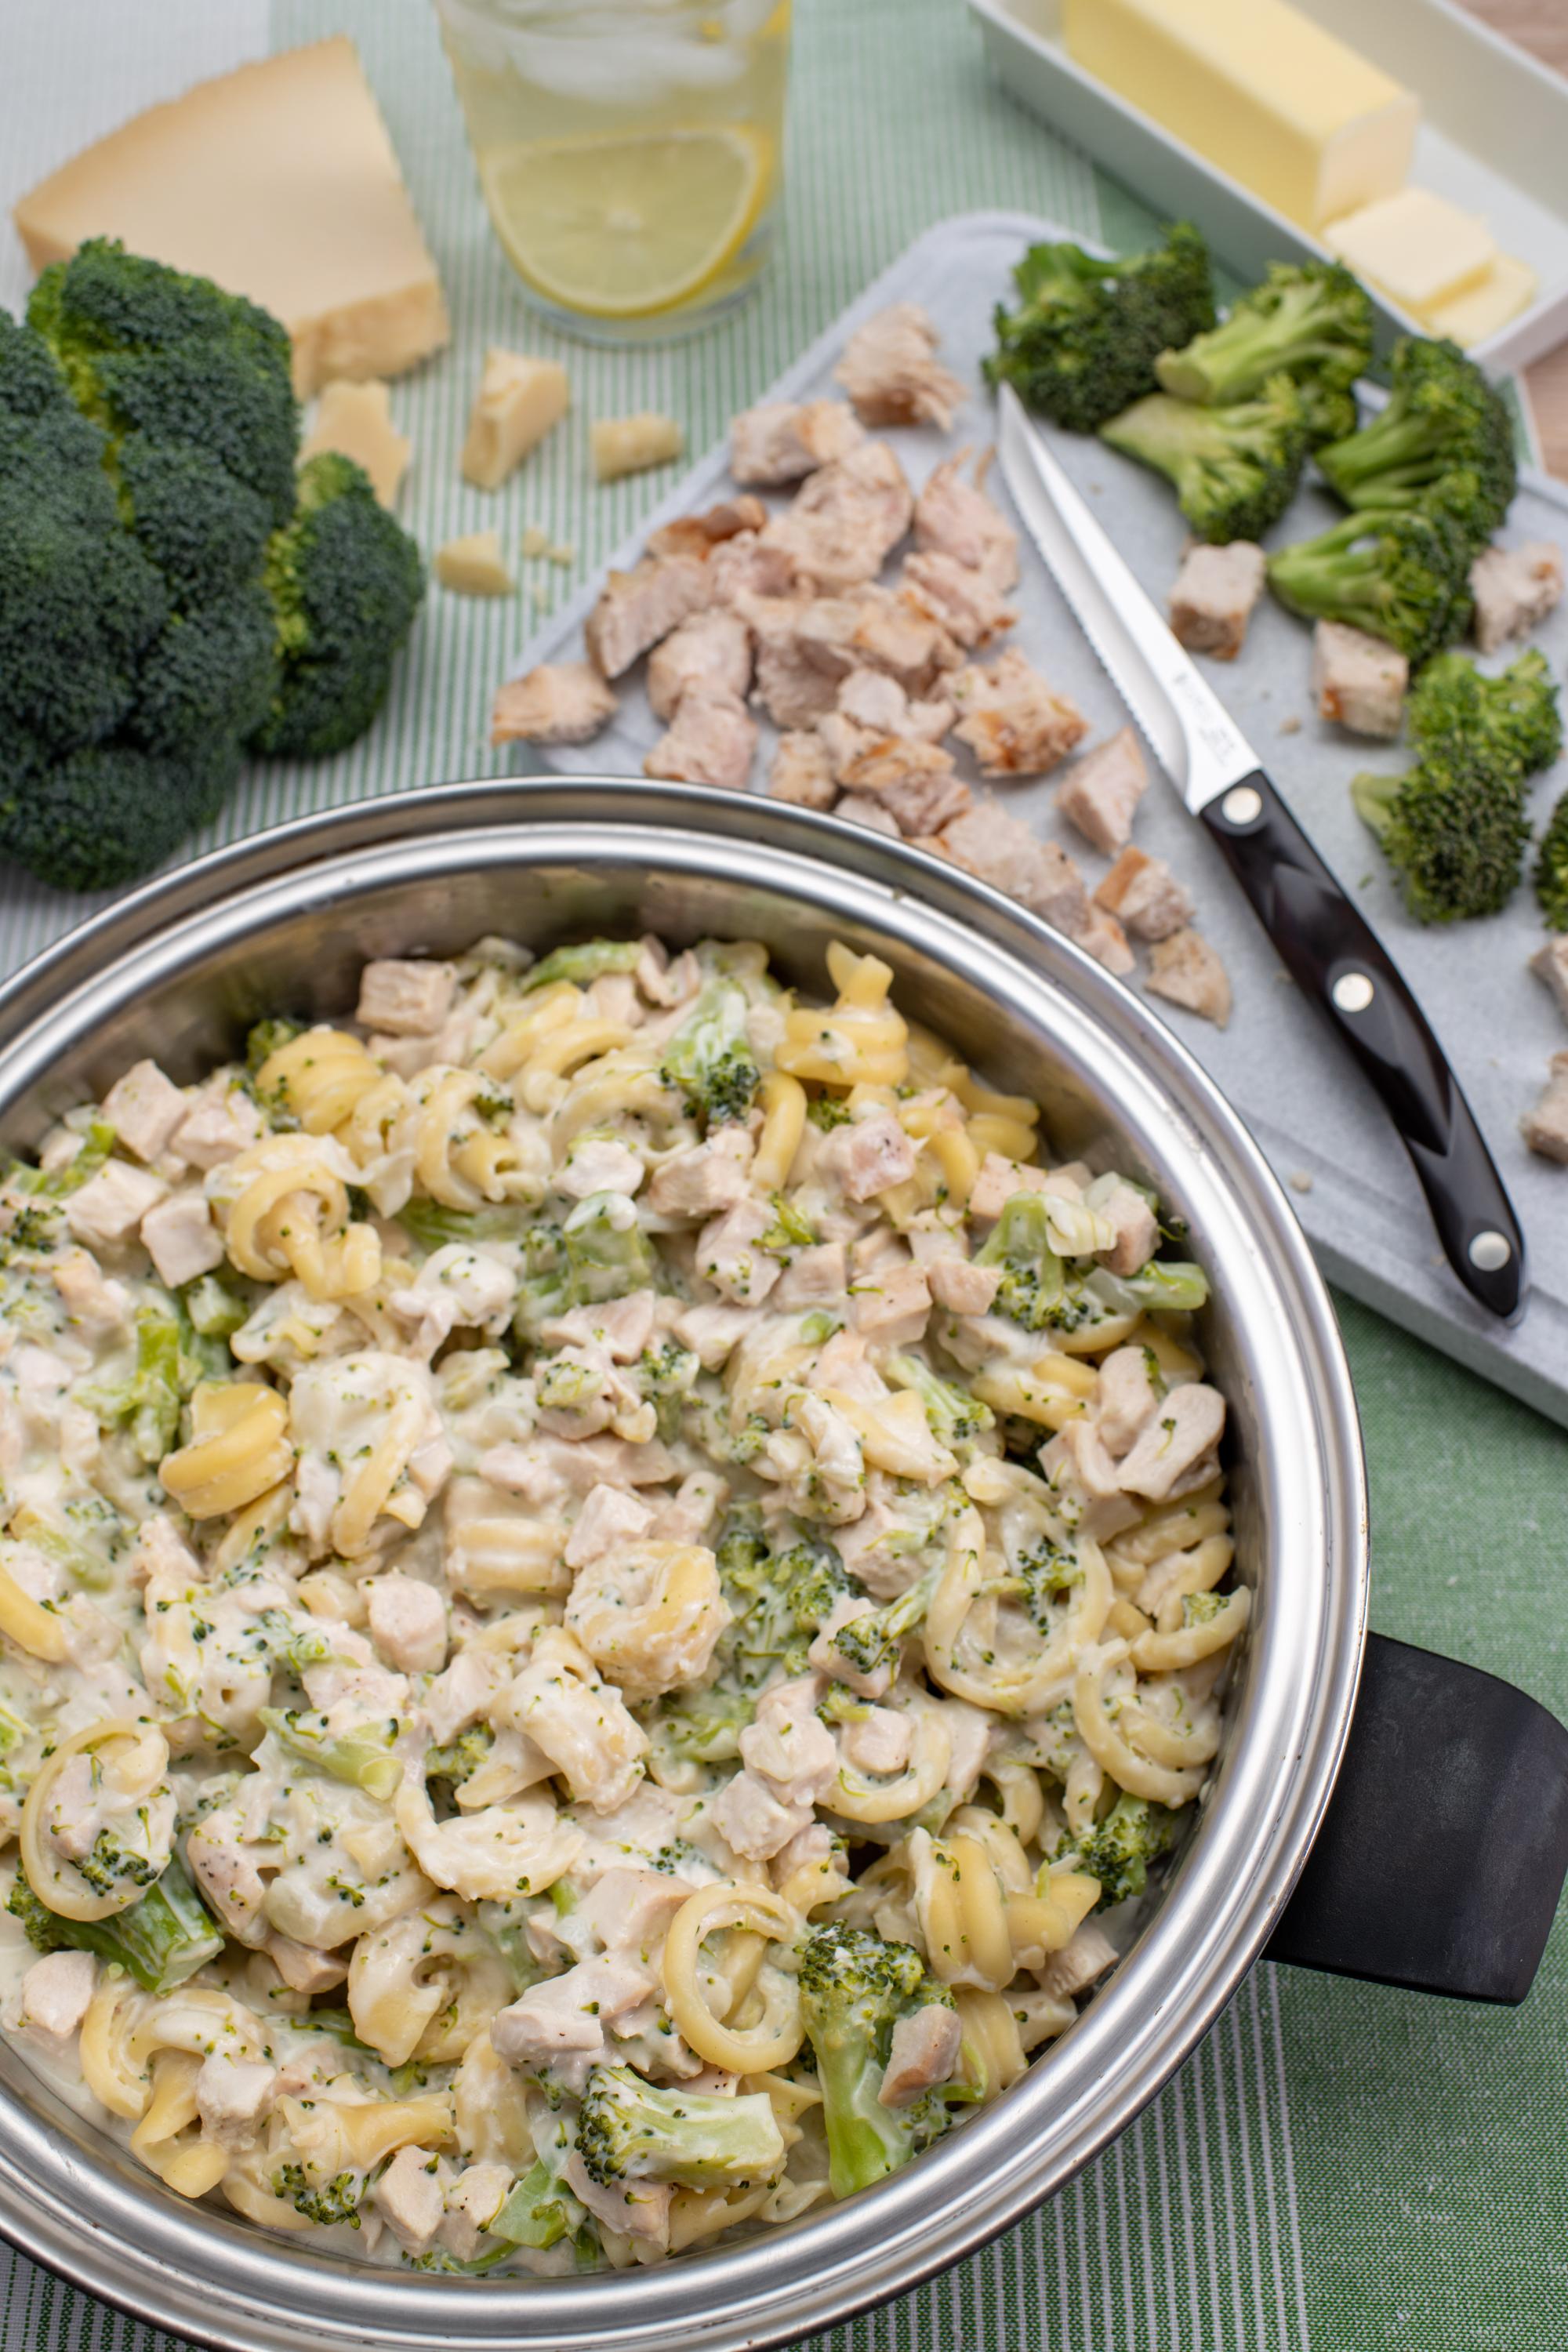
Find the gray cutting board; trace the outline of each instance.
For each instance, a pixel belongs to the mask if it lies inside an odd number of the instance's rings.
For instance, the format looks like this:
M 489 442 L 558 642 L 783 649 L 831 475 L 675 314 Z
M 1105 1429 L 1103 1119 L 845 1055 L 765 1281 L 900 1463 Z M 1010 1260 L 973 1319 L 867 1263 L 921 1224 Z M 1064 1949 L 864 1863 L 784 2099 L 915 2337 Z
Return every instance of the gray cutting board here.
M 1550 1054 L 1568 1047 L 1568 1027 L 1525 962 L 1543 934 L 1528 887 L 1502 917 L 1434 932 L 1410 920 L 1348 798 L 1347 782 L 1359 768 L 1402 765 L 1400 748 L 1359 744 L 1316 720 L 1309 695 L 1310 631 L 1265 598 L 1239 661 L 1209 666 L 1214 681 L 1314 841 L 1391 947 L 1436 1027 L 1490 1143 L 1525 1227 L 1534 1283 L 1520 1326 L 1504 1331 L 1458 1288 L 1441 1256 L 1409 1164 L 1370 1087 L 1295 990 L 1205 833 L 1157 778 L 1138 815 L 1139 845 L 1168 859 L 1194 892 L 1200 926 L 1223 953 L 1235 983 L 1236 1009 L 1226 1032 L 1152 1000 L 1239 1110 L 1282 1179 L 1326 1272 L 1353 1295 L 1552 1416 L 1568 1423 L 1568 1172 L 1527 1152 L 1517 1122 L 1543 1083 Z M 950 436 L 924 427 L 889 435 L 914 482 L 962 442 L 989 443 L 994 419 L 979 365 L 991 342 L 991 313 L 1025 245 L 1071 232 L 1020 214 L 978 213 L 954 218 L 922 236 L 775 384 L 768 397 L 806 399 L 833 392 L 832 370 L 848 332 L 871 312 L 896 299 L 923 304 L 942 331 L 942 357 L 973 389 Z M 1056 433 L 1052 443 L 1151 594 L 1162 601 L 1176 569 L 1185 529 L 1164 483 L 1092 441 Z M 1015 643 L 1085 710 L 1095 740 L 1124 723 L 1125 710 L 1026 538 Z M 636 671 L 615 724 L 589 746 L 519 757 L 563 773 L 636 773 L 660 730 L 643 695 Z M 657 524 L 727 494 L 726 453 L 718 447 L 690 469 L 614 561 L 627 567 Z M 1533 472 L 1524 477 L 1505 538 L 1568 540 L 1568 490 Z M 1053 782 L 998 787 L 1009 806 L 1065 844 L 1096 879 L 1105 866 L 1055 813 Z M 596 580 L 551 620 L 517 665 L 578 656 Z M 1339 511 L 1322 493 L 1307 489 L 1273 535 L 1282 541 L 1323 528 Z M 1561 678 L 1568 654 L 1568 605 L 1537 637 Z M 1568 781 L 1568 761 L 1534 787 L 1538 820 Z M 752 788 L 762 791 L 773 736 L 764 724 Z

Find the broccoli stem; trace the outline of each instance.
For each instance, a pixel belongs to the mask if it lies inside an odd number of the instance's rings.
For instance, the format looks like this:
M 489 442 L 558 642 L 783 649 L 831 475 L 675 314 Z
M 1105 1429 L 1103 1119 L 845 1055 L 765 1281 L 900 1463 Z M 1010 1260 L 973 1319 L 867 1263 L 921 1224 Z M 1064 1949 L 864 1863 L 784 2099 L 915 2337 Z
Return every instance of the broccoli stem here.
M 22 1924 L 30 1942 L 42 1953 L 63 1948 L 81 1949 L 122 1967 L 144 1990 L 161 1995 L 174 1990 L 224 1950 L 224 1938 L 203 1907 L 181 1864 L 172 1859 L 159 1878 L 132 1906 L 105 1920 L 93 1922 L 67 1918 L 48 1909 L 34 1893 L 24 1874 L 18 1871 L 6 1907 Z

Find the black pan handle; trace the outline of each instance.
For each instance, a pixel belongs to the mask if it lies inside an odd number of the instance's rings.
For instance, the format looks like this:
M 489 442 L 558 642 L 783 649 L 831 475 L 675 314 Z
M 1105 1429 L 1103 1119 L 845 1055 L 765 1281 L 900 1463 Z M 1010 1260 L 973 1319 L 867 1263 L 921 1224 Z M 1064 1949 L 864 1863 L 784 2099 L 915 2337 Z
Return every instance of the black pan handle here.
M 1515 2004 L 1523 2000 L 1536 1974 L 1568 1871 L 1568 1728 L 1519 1689 L 1471 1666 L 1374 1634 L 1369 1636 L 1348 1745 L 1331 1802 L 1300 1877 L 1266 1951 L 1268 1958 L 1332 1973 L 1477 2000 Z
M 1436 1037 L 1393 960 L 1300 829 L 1267 775 L 1259 769 L 1207 803 L 1201 813 L 1296 983 L 1331 1022 L 1376 1089 L 1411 1157 L 1447 1257 L 1466 1291 L 1491 1313 L 1510 1320 L 1521 1307 L 1526 1281 L 1523 1236 L 1512 1206 L 1472 1112 Z

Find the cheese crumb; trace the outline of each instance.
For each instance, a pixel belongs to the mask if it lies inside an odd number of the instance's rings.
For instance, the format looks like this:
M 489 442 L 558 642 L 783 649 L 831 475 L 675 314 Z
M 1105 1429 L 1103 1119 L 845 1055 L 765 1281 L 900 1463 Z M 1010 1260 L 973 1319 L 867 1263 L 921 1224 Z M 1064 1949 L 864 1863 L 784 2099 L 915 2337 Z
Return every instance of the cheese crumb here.
M 571 396 L 565 370 L 558 362 L 531 359 L 494 347 L 489 350 L 472 409 L 460 462 L 463 478 L 480 488 L 496 489 L 508 478 L 523 458 L 566 413 Z
M 362 382 L 335 381 L 326 385 L 318 405 L 315 421 L 300 449 L 300 462 L 324 452 L 341 453 L 361 466 L 369 477 L 378 500 L 389 509 L 395 506 L 410 459 L 412 446 L 391 424 L 390 390 L 385 382 L 374 379 Z
M 558 567 L 568 568 L 576 561 L 576 547 L 567 543 L 556 543 L 547 546 L 544 551 L 547 560 Z
M 493 529 L 461 536 L 447 542 L 436 551 L 433 566 L 437 579 L 445 586 L 461 594 L 499 596 L 512 594 L 516 584 L 503 559 L 498 531 Z
M 549 535 L 540 525 L 530 523 L 524 530 L 521 542 L 521 553 L 527 559 L 547 557 L 552 545 Z
M 595 478 L 601 483 L 671 461 L 682 454 L 684 440 L 682 428 L 674 419 L 649 411 L 624 418 L 596 420 L 590 428 L 591 457 Z

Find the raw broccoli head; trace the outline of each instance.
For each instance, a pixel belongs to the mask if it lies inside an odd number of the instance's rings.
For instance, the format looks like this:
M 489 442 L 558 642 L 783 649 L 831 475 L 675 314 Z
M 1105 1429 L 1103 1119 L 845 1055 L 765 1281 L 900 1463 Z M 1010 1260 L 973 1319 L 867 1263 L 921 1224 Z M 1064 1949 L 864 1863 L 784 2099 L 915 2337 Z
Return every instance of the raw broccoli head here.
M 897 2021 L 933 2003 L 952 2007 L 952 1996 L 912 1948 L 837 1922 L 811 1927 L 799 1948 L 799 1988 L 802 2014 L 816 2058 L 829 2151 L 831 2185 L 836 2197 L 845 2197 L 892 2173 L 942 2136 L 952 2117 L 941 2091 L 928 2091 L 909 2106 L 894 2109 L 882 2105 L 879 2096 Z
M 1074 1868 L 1100 1881 L 1103 1903 L 1112 1906 L 1144 1892 L 1150 1864 L 1170 1848 L 1175 1834 L 1180 1816 L 1158 1803 L 1122 1792 L 1100 1822 L 1082 1838 L 1062 1840 L 1056 1859 L 1071 1858 Z
M 1444 922 L 1496 913 L 1508 902 L 1519 882 L 1530 828 L 1521 803 L 1517 768 L 1500 774 L 1493 762 L 1461 745 L 1443 749 L 1426 757 L 1403 778 L 1362 774 L 1352 780 L 1352 795 L 1358 812 L 1375 835 L 1397 874 L 1409 908 L 1423 922 Z
M 1350 437 L 1320 449 L 1317 461 L 1331 487 L 1348 505 L 1379 510 L 1427 504 L 1437 483 L 1455 473 L 1471 474 L 1477 479 L 1477 499 L 1469 518 L 1472 553 L 1505 515 L 1516 488 L 1517 463 L 1511 422 L 1506 405 L 1480 369 L 1452 341 L 1407 338 L 1396 345 L 1391 363 L 1393 392 L 1382 413 Z
M 1089 433 L 1153 387 L 1155 362 L 1162 351 L 1185 342 L 1215 321 L 1213 287 L 1207 247 L 1196 229 L 1183 222 L 1169 228 L 1163 245 L 1123 260 L 1100 261 L 1068 241 L 1032 247 L 1013 272 L 1020 301 L 1014 310 L 999 304 L 994 316 L 998 349 L 985 363 L 989 381 L 1012 383 L 1022 398 L 1068 429 Z
M 1286 547 L 1268 558 L 1269 583 L 1284 604 L 1310 617 L 1337 620 L 1384 638 L 1416 665 L 1457 638 L 1468 625 L 1471 606 L 1468 579 L 1470 547 L 1462 533 L 1447 516 L 1403 509 L 1350 516 L 1312 540 Z
M 733 2096 L 695 2093 L 678 2085 L 655 2086 L 626 2066 L 598 2066 L 590 2074 L 578 2120 L 575 2148 L 590 2179 L 604 2188 L 651 2180 L 697 2188 L 745 2186 L 770 2179 L 781 2168 L 786 2150 L 766 2092 Z
M 710 1127 L 744 1118 L 761 1082 L 761 1073 L 749 1045 L 747 1024 L 748 1003 L 744 990 L 732 979 L 720 975 L 707 981 L 691 1013 L 668 1044 L 660 1076 L 681 1090 L 691 1108 Z
M 257 751 L 281 756 L 315 758 L 343 750 L 365 730 L 384 701 L 394 662 L 414 623 L 424 592 L 423 566 L 414 542 L 376 499 L 367 475 L 348 457 L 328 451 L 310 460 L 300 472 L 297 508 L 290 522 L 272 539 L 266 559 L 265 582 L 275 614 L 278 684 L 253 739 Z
M 1215 543 L 1259 539 L 1285 509 L 1296 489 L 1306 453 L 1307 433 L 1300 395 L 1287 375 L 1273 376 L 1255 397 L 1225 406 L 1204 406 L 1161 393 L 1151 394 L 1101 427 L 1101 437 L 1111 446 L 1167 476 L 1175 486 L 1181 509 L 1198 538 Z
M 1533 882 L 1539 901 L 1550 929 L 1555 932 L 1568 931 L 1568 791 L 1558 799 L 1540 843 Z
M 1300 399 L 1308 447 L 1314 451 L 1325 443 L 1340 440 L 1355 432 L 1360 411 L 1352 390 L 1326 383 L 1319 377 L 1307 376 L 1296 380 Z
M 1373 310 L 1368 294 L 1351 272 L 1337 261 L 1273 264 L 1262 283 L 1239 298 L 1222 324 L 1193 339 L 1184 348 L 1161 353 L 1156 373 L 1163 390 L 1187 401 L 1223 405 L 1248 398 L 1279 373 L 1312 380 L 1331 390 L 1345 392 L 1367 366 L 1373 347 Z
M 1407 714 L 1408 734 L 1421 754 L 1461 744 L 1492 762 L 1500 772 L 1516 768 L 1520 782 L 1557 760 L 1563 742 L 1557 688 L 1542 653 L 1533 648 L 1496 677 L 1488 677 L 1465 655 L 1451 651 L 1429 662 L 1411 692 Z

